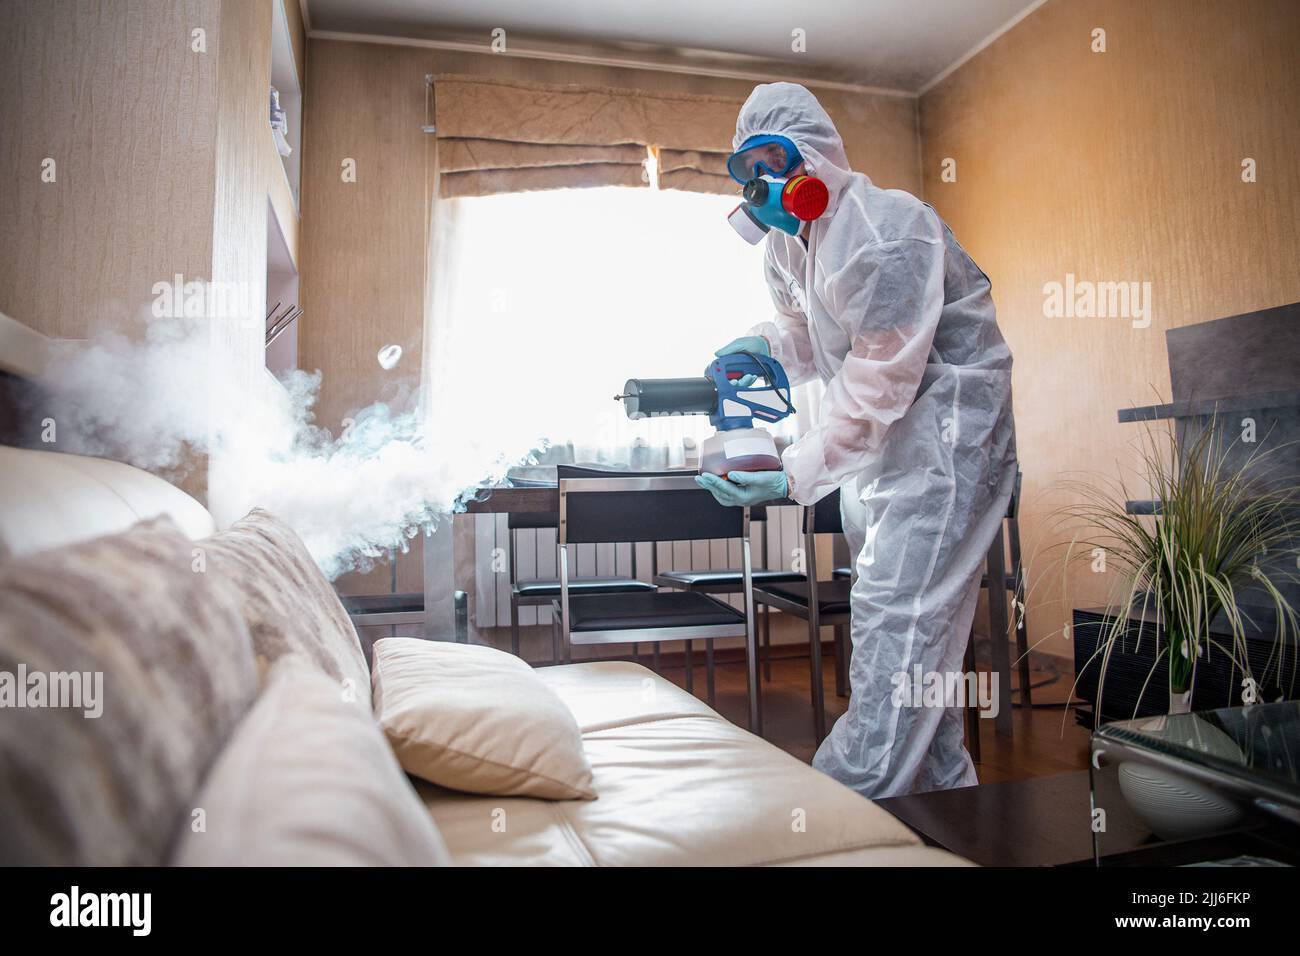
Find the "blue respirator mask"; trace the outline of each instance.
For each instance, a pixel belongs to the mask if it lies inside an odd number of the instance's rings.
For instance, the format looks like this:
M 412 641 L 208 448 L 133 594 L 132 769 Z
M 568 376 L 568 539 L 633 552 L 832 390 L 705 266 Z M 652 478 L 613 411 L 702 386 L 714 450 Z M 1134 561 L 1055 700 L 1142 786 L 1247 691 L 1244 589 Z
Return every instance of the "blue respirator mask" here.
M 728 221 L 737 232 L 751 244 L 757 244 L 771 228 L 775 227 L 793 236 L 797 235 L 804 222 L 818 219 L 825 211 L 830 197 L 825 183 L 816 177 L 805 175 L 788 176 L 803 160 L 793 142 L 783 136 L 762 135 L 749 138 L 728 160 L 727 167 L 732 178 L 743 185 L 743 201 L 728 217 Z

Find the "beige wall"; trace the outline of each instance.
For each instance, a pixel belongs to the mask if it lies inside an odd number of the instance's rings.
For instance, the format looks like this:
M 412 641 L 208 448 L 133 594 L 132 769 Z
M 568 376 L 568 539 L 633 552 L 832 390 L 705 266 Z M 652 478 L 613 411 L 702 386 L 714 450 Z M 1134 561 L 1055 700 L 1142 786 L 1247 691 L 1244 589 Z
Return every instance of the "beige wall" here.
M 1059 483 L 1068 471 L 1113 474 L 1142 426 L 1116 424 L 1116 408 L 1154 402 L 1169 391 L 1164 329 L 1300 300 L 1300 121 L 1300 72 L 1296 65 L 1300 6 L 1291 0 L 1143 0 L 1052 0 L 923 97 L 920 108 L 926 200 L 934 205 L 992 281 L 1001 326 L 1015 354 L 1014 380 L 1019 446 L 1025 478 L 1025 546 L 1034 554 L 1028 612 L 1032 636 L 1055 654 L 1072 653 L 1064 637 L 1049 637 L 1069 620 L 1060 582 L 1059 534 L 1046 513 L 1066 500 Z M 1122 319 L 1045 319 L 1043 285 L 1071 273 L 1081 280 L 1152 282 L 1151 327 L 1141 329 Z M 1069 606 L 1096 604 L 1106 596 L 1103 578 L 1081 571 L 1070 576 Z M 1246 156 L 1257 160 L 1258 182 L 1242 183 L 1240 165 Z M 1090 52 L 1091 30 L 1106 30 L 1107 53 Z M 956 159 L 957 182 L 940 181 L 943 159 Z
M 255 287 L 251 299 L 261 305 L 265 300 L 269 176 L 283 173 L 272 165 L 275 154 L 266 116 L 270 74 L 271 3 L 279 0 L 223 0 L 220 5 L 219 74 L 216 116 L 215 196 L 212 231 L 212 278 L 217 281 L 250 283 Z M 241 381 L 251 382 L 264 366 L 263 314 L 258 313 L 251 329 L 236 322 L 226 322 L 222 337 Z
M 419 129 L 425 122 L 424 75 L 431 73 L 484 73 L 545 83 L 574 83 L 746 97 L 754 84 L 672 73 L 602 67 L 368 43 L 309 40 L 304 143 L 301 297 L 304 314 L 299 331 L 299 366 L 324 372 L 317 422 L 335 430 L 350 411 L 420 384 L 425 260 L 425 152 L 430 139 Z M 816 90 L 839 124 L 851 160 L 883 185 L 920 190 L 920 159 L 914 99 Z M 397 374 L 381 371 L 374 356 L 386 344 L 401 344 L 405 354 Z M 389 573 L 384 567 L 366 584 L 351 576 L 340 583 L 346 591 L 387 590 Z M 419 587 L 419 559 L 415 554 L 402 557 L 399 588 Z M 339 168 L 345 157 L 356 160 L 357 183 L 343 183 Z
M 379 399 L 382 387 L 402 378 L 410 387 L 418 386 L 423 326 L 425 247 L 425 192 L 424 75 L 429 72 L 428 58 L 408 47 L 309 41 L 305 102 L 300 251 L 300 300 L 304 313 L 299 325 L 299 367 L 322 370 L 325 379 L 316 421 L 337 431 L 344 415 Z M 401 344 L 405 357 L 394 373 L 383 373 L 374 357 L 387 344 Z M 341 173 L 344 160 L 355 161 L 356 183 L 344 183 Z
M 218 85 L 216 111 L 215 200 L 213 204 L 211 277 L 214 281 L 248 286 L 250 300 L 260 306 L 266 302 L 268 197 L 272 175 L 282 184 L 283 175 L 268 126 L 268 91 L 270 87 L 272 4 L 281 0 L 220 0 L 218 44 Z M 222 363 L 229 376 L 248 390 L 266 388 L 264 314 L 259 307 L 256 313 L 218 322 L 214 337 L 213 361 Z M 208 463 L 209 477 L 205 502 L 221 525 L 239 519 L 247 509 L 245 503 L 232 498 L 242 481 L 228 481 L 222 470 L 226 462 L 217 454 Z
M 214 43 L 219 31 L 219 13 L 213 0 L 160 0 L 123 4 L 57 1 L 0 4 L 0 222 L 0 311 L 50 336 L 81 338 L 148 307 L 153 284 L 175 274 L 209 278 L 212 261 L 212 225 L 215 181 L 217 53 L 195 54 L 189 48 L 190 30 L 204 27 Z M 47 156 L 56 162 L 57 182 L 41 181 L 41 164 Z

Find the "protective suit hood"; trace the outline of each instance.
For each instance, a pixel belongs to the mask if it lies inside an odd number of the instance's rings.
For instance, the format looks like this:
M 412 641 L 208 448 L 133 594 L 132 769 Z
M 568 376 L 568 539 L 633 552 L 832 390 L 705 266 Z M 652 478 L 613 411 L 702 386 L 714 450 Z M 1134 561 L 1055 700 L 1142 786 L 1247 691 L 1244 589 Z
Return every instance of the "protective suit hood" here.
M 801 85 L 784 82 L 756 86 L 740 110 L 733 140 L 733 150 L 737 150 L 751 136 L 764 134 L 785 136 L 795 143 L 806 163 L 809 171 L 824 181 L 831 196 L 824 216 L 833 216 L 842 192 L 854 174 L 850 168 L 841 138 L 830 117 L 812 93 Z

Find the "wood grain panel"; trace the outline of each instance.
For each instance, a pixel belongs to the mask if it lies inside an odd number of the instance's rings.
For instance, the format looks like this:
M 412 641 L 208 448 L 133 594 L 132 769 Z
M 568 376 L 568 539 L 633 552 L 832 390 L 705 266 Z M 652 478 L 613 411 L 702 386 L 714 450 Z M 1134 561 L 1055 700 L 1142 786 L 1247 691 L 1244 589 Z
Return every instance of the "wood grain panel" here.
M 152 286 L 180 272 L 188 278 L 209 278 L 212 262 L 212 217 L 215 176 L 218 7 L 212 0 L 143 0 L 133 3 L 53 2 L 0 4 L 0 213 L 0 311 L 52 337 L 82 338 L 141 313 L 153 299 Z M 204 27 L 212 44 L 206 54 L 191 51 L 190 33 Z M 41 181 L 42 163 L 47 157 L 55 161 L 56 182 Z
M 265 151 L 270 140 L 266 117 L 272 0 L 142 0 L 132 3 L 56 2 L 0 5 L 0 115 L 4 116 L 0 164 L 0 310 L 50 337 L 85 338 L 147 315 L 155 283 L 183 279 L 246 283 L 255 302 L 264 298 L 266 215 Z M 218 372 L 250 388 L 259 386 L 262 364 L 261 310 L 255 315 L 224 318 L 212 337 Z M 199 462 L 182 486 L 212 504 L 209 462 Z M 42 182 L 41 165 L 46 156 L 55 162 L 56 181 Z M 202 30 L 203 49 L 196 50 L 195 30 Z
M 323 381 L 316 421 L 338 433 L 343 417 L 380 399 L 400 405 L 409 400 L 419 385 L 423 336 L 425 197 L 424 77 L 431 67 L 423 51 L 402 47 L 309 41 L 305 106 L 300 251 L 300 299 L 304 312 L 299 328 L 299 367 L 322 371 Z M 420 549 L 401 559 L 400 588 L 421 589 Z M 388 571 L 377 569 L 367 586 L 358 584 L 359 575 L 348 576 L 341 586 L 361 593 L 388 590 Z M 377 351 L 390 344 L 401 345 L 404 357 L 396 369 L 386 372 L 377 364 Z M 356 183 L 343 182 L 342 162 L 355 162 Z
M 239 315 L 221 319 L 213 341 L 220 347 L 211 357 L 225 379 L 236 381 L 243 392 L 252 393 L 265 385 L 263 304 L 266 296 L 268 194 L 272 172 L 283 175 L 268 162 L 276 156 L 267 116 L 267 96 L 270 85 L 271 20 L 273 0 L 242 0 L 220 3 L 220 24 L 216 54 L 218 58 L 216 175 L 212 221 L 212 279 L 249 292 L 242 301 L 252 304 Z M 242 475 L 226 475 L 224 470 L 240 466 L 216 454 L 210 457 L 207 504 L 220 526 L 240 519 L 254 503 L 235 496 L 234 490 L 243 487 Z
M 1071 653 L 1060 629 L 1069 621 L 1063 595 L 1075 606 L 1104 600 L 1109 582 L 1103 574 L 1073 573 L 1063 593 L 1059 557 L 1064 538 L 1048 513 L 1069 499 L 1060 482 L 1065 476 L 1117 475 L 1117 462 L 1130 462 L 1140 426 L 1116 424 L 1117 408 L 1154 402 L 1169 395 L 1164 329 L 1300 300 L 1297 230 L 1300 222 L 1300 126 L 1295 119 L 1300 87 L 1295 52 L 1300 35 L 1300 6 L 1289 0 L 1256 0 L 1234 3 L 1206 0 L 1055 0 L 1039 9 L 921 99 L 925 194 L 992 280 L 999 321 L 1016 357 L 1014 378 L 1019 447 L 1024 475 L 1024 533 L 1033 586 L 1028 609 L 1032 638 L 1055 654 Z M 1068 272 L 1081 280 L 1151 282 L 1151 324 L 1143 329 L 1122 318 L 1046 318 L 1043 284 L 1064 281 Z M 957 182 L 942 182 L 941 163 L 948 157 L 957 163 Z M 1242 159 L 1257 161 L 1258 182 L 1242 182 Z M 1106 30 L 1107 52 L 1090 52 L 1093 29 Z
M 317 422 L 335 429 L 348 413 L 379 399 L 397 382 L 410 388 L 418 384 L 423 328 L 425 147 L 423 78 L 430 66 L 421 51 L 408 48 L 312 41 L 308 70 L 302 200 L 301 297 L 304 310 L 299 342 L 301 367 L 322 370 L 324 381 Z M 403 346 L 404 359 L 394 371 L 385 373 L 377 363 L 377 352 L 389 343 Z M 342 165 L 348 159 L 356 165 L 356 182 L 343 182 Z

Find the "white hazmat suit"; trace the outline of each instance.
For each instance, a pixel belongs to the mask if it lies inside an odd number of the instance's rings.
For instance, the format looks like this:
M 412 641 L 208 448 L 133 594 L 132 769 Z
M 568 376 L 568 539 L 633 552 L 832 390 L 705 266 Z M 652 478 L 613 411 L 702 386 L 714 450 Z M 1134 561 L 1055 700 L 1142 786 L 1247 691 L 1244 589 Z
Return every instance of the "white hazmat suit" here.
M 831 198 L 825 214 L 810 224 L 806 241 L 772 229 L 766 240 L 765 268 L 777 315 L 749 332 L 764 337 L 795 385 L 818 376 L 827 385 L 818 423 L 785 451 L 783 461 L 793 499 L 809 505 L 840 487 L 845 534 L 856 561 L 852 591 L 851 700 L 814 757 L 814 766 L 870 798 L 975 784 L 977 779 L 965 747 L 959 707 L 911 706 L 916 665 L 923 674 L 960 674 L 987 551 L 1007 508 L 1016 473 L 1011 393 L 1012 356 L 997 326 L 989 282 L 931 207 L 906 192 L 879 189 L 864 175 L 850 170 L 840 137 L 827 113 L 807 89 L 791 83 L 757 86 L 739 114 L 733 149 L 757 134 L 785 135 L 800 149 L 808 173 L 825 181 Z M 906 679 L 903 705 L 894 693 Z

